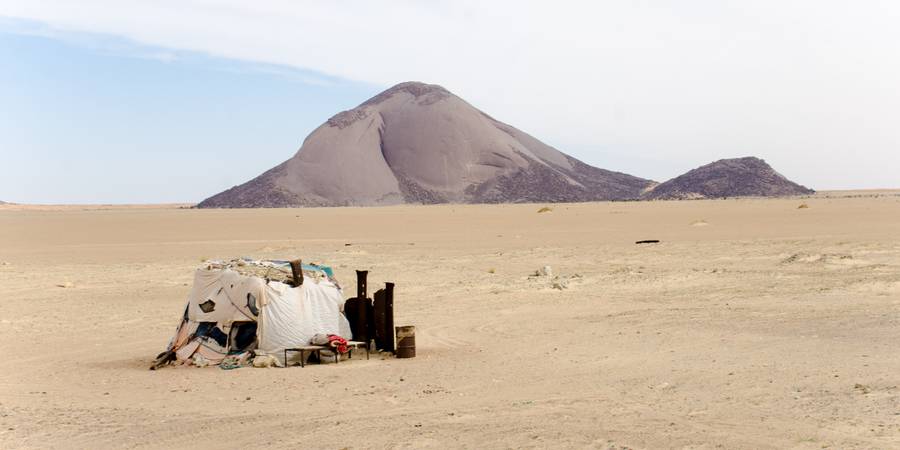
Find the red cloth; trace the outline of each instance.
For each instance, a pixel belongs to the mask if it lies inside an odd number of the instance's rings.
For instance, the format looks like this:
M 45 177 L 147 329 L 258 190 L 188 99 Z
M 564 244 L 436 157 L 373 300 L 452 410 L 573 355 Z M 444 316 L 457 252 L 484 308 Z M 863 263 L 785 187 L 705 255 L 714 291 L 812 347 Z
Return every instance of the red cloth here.
M 347 341 L 340 336 L 332 334 L 333 335 L 328 335 L 329 343 L 330 347 L 336 348 L 339 353 L 347 353 L 348 351 Z

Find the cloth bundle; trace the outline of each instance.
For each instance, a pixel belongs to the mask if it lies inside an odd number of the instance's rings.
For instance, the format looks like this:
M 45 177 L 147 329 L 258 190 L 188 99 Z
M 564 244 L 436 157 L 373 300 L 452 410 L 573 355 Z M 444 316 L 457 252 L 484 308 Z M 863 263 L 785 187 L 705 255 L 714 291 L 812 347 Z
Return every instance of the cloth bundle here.
M 326 334 L 317 334 L 309 341 L 313 345 L 320 345 L 327 346 L 338 351 L 339 353 L 343 354 L 348 352 L 347 340 L 338 335 L 332 334 L 324 335 Z

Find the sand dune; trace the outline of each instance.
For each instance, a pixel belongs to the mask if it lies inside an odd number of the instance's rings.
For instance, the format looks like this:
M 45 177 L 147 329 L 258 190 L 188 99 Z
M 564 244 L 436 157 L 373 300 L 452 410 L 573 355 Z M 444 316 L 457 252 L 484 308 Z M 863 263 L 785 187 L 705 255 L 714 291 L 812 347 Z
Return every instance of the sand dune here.
M 0 287 L 4 293 L 0 318 L 0 438 L 1 448 L 194 448 L 199 447 L 428 448 L 900 448 L 900 359 L 896 355 L 900 296 L 900 196 L 895 192 L 823 193 L 802 200 L 809 208 L 797 209 L 800 199 L 750 199 L 650 202 L 559 204 L 540 214 L 540 205 L 461 205 L 259 210 L 133 209 L 0 210 Z M 333 264 L 340 279 L 351 285 L 353 269 L 371 269 L 370 288 L 388 280 L 397 283 L 397 324 L 417 325 L 418 357 L 407 361 L 376 357 L 341 364 L 278 369 L 171 368 L 151 373 L 146 366 L 164 347 L 178 321 L 195 265 L 203 258 L 300 256 Z M 634 245 L 640 239 L 660 239 L 660 244 Z M 547 264 L 553 276 L 532 275 Z

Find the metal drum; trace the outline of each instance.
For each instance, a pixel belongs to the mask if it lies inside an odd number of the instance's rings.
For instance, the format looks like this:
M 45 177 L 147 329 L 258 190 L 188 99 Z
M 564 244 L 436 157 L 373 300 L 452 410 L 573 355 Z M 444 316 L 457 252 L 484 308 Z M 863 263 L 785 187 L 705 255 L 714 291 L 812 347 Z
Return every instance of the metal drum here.
M 396 354 L 395 352 L 397 358 L 410 358 L 415 357 L 415 326 L 398 326 L 396 329 L 396 339 L 397 337 Z

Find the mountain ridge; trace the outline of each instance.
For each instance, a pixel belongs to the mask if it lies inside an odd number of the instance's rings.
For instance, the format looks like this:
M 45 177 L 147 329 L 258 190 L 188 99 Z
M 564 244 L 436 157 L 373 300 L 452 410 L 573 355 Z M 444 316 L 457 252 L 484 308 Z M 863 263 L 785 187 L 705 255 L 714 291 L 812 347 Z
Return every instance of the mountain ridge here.
M 304 207 L 329 206 L 371 206 L 401 204 L 560 202 L 619 200 L 647 200 L 807 194 L 814 191 L 788 180 L 757 157 L 724 159 L 702 166 L 662 183 L 589 165 L 542 142 L 536 138 L 481 111 L 441 86 L 416 82 L 404 82 L 387 89 L 351 109 L 335 114 L 311 133 L 292 157 L 246 182 L 209 197 L 196 205 L 201 208 Z
M 197 207 L 364 206 L 397 204 L 543 202 L 617 200 L 637 197 L 652 181 L 591 166 L 563 153 L 520 130 L 491 117 L 440 86 L 407 81 L 387 89 L 352 109 L 335 114 L 310 134 L 293 157 L 247 182 L 205 199 Z

